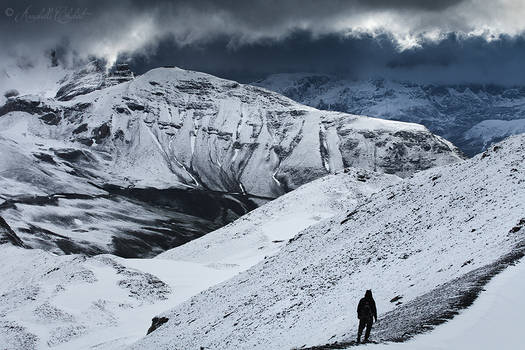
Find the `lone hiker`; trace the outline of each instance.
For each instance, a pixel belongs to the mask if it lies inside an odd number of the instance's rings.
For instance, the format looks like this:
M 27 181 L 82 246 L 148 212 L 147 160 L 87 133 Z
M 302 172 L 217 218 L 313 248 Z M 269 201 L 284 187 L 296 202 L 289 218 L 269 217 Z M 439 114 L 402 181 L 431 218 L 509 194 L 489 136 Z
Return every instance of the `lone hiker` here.
M 360 300 L 358 305 L 357 312 L 359 323 L 357 341 L 357 343 L 360 343 L 362 333 L 364 328 L 366 327 L 364 342 L 367 342 L 369 338 L 372 326 L 374 319 L 377 323 L 377 312 L 375 302 L 373 298 L 371 290 L 367 290 L 364 297 Z

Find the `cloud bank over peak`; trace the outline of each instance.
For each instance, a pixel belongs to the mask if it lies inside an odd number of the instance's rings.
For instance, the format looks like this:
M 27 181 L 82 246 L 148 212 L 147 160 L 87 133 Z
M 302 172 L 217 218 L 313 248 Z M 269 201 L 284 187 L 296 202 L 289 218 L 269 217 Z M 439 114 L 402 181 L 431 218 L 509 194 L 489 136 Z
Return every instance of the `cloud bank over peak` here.
M 422 51 L 454 36 L 456 41 L 481 39 L 488 43 L 512 40 L 521 36 L 525 29 L 525 23 L 522 18 L 525 11 L 525 2 L 518 0 L 340 0 L 327 1 L 307 0 L 259 0 L 253 1 L 231 0 L 216 1 L 208 0 L 152 1 L 127 0 L 105 1 L 88 1 L 74 0 L 67 3 L 39 0 L 26 3 L 5 1 L 0 18 L 0 32 L 9 34 L 0 36 L 0 44 L 4 48 L 0 58 L 0 64 L 6 64 L 11 60 L 61 48 L 62 60 L 71 63 L 74 59 L 92 55 L 105 58 L 110 63 L 124 56 L 154 63 L 159 56 L 166 57 L 170 53 L 161 51 L 166 48 L 186 56 L 186 51 L 207 54 L 218 50 L 218 44 L 230 56 L 248 51 L 252 48 L 268 48 L 270 53 L 295 39 L 298 33 L 307 33 L 312 46 L 320 48 L 318 44 L 335 37 L 352 43 L 376 40 L 376 44 L 395 49 L 401 56 L 386 63 L 392 68 L 396 63 L 399 69 L 406 64 L 400 61 L 404 51 Z M 181 60 L 173 55 L 172 60 L 175 64 Z M 286 69 L 288 65 L 283 63 L 282 68 Z M 386 44 L 385 38 L 392 42 Z

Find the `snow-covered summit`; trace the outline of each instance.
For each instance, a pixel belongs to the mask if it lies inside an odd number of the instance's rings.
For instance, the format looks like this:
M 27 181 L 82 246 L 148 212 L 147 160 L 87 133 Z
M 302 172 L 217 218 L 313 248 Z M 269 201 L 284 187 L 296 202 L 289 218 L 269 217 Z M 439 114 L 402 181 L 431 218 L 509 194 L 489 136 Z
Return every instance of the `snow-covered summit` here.
M 76 96 L 86 94 L 92 91 L 100 89 L 106 86 L 107 75 L 105 62 L 94 59 L 76 70 L 72 71 L 59 81 L 60 87 L 55 96 L 56 99 L 64 101 L 70 100 Z

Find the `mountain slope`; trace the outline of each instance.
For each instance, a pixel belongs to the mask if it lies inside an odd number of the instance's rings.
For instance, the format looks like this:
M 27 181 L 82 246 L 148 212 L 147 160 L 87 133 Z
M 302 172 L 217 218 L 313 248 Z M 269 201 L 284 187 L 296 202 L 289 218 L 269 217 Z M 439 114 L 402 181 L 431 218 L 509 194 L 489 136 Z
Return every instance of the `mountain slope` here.
M 199 190 L 160 188 L 124 188 L 106 185 L 113 179 L 103 170 L 109 163 L 107 154 L 104 150 L 79 147 L 75 144 L 34 134 L 37 126 L 31 126 L 34 117 L 25 113 L 12 112 L 0 119 L 0 124 L 3 128 L 0 135 L 0 216 L 26 247 L 40 248 L 60 254 L 82 253 L 89 255 L 112 253 L 126 257 L 142 257 L 153 256 L 163 251 L 191 240 L 220 227 L 256 207 L 254 203 L 244 196 L 215 193 Z
M 305 183 L 347 167 L 361 168 L 405 177 L 423 169 L 457 161 L 462 157 L 452 144 L 432 134 L 420 125 L 389 121 L 333 112 L 325 112 L 301 105 L 270 91 L 217 78 L 206 74 L 173 68 L 155 69 L 129 81 L 109 87 L 100 67 L 92 63 L 63 81 L 56 98 L 32 95 L 10 97 L 0 108 L 0 197 L 0 214 L 27 246 L 38 247 L 58 253 L 114 253 L 124 257 L 151 256 L 200 236 L 230 222 L 257 206 Z
M 170 319 L 167 323 L 137 343 L 131 348 L 188 348 L 197 346 L 225 349 L 270 348 L 292 348 L 355 339 L 355 305 L 366 289 L 373 289 L 379 312 L 380 339 L 399 340 L 424 330 L 426 326 L 453 315 L 455 310 L 468 304 L 490 277 L 510 262 L 523 256 L 525 248 L 525 135 L 519 135 L 492 147 L 486 152 L 467 161 L 420 172 L 400 183 L 373 195 L 366 203 L 344 215 L 324 221 L 303 231 L 292 239 L 275 255 L 222 284 L 209 289 L 177 307 L 160 315 Z M 458 295 L 466 304 L 457 305 Z M 402 301 L 397 305 L 391 299 Z
M 431 134 L 422 126 L 329 112 L 323 112 L 300 105 L 275 93 L 196 72 L 163 68 L 153 70 L 129 82 L 99 90 L 61 102 L 50 99 L 40 99 L 29 96 L 10 99 L 0 110 L 3 120 L 14 111 L 29 113 L 35 117 L 28 123 L 33 133 L 52 139 L 61 139 L 108 152 L 112 162 L 104 168 L 117 182 L 138 185 L 181 184 L 231 192 L 244 192 L 254 195 L 274 197 L 322 175 L 350 166 L 407 176 L 418 170 L 460 159 L 453 146 Z
M 352 169 L 318 179 L 258 208 L 231 224 L 183 246 L 171 250 L 153 259 L 126 259 L 104 254 L 89 258 L 79 255 L 59 256 L 40 250 L 15 248 L 7 244 L 0 245 L 0 255 L 4 258 L 0 269 L 3 279 L 0 289 L 0 321 L 0 344 L 9 344 L 10 348 L 67 349 L 118 349 L 141 338 L 156 314 L 187 299 L 203 290 L 228 279 L 278 251 L 288 238 L 323 219 L 337 215 L 347 208 L 353 208 L 364 202 L 371 194 L 400 181 L 399 177 Z
M 510 266 L 487 284 L 480 296 L 469 309 L 465 310 L 453 319 L 430 333 L 421 335 L 406 343 L 396 344 L 391 343 L 369 346 L 371 350 L 415 350 L 446 349 L 455 350 L 474 349 L 487 350 L 500 348 L 517 349 L 523 347 L 522 324 L 522 312 L 525 302 L 522 297 L 525 292 L 525 281 L 522 277 L 525 272 L 525 263 L 523 259 L 515 266 Z
M 433 132 L 451 141 L 465 153 L 471 156 L 483 151 L 491 144 L 499 141 L 508 136 L 521 133 L 523 123 L 518 125 L 514 120 L 523 119 L 525 115 L 525 88 L 472 84 L 447 85 L 400 82 L 382 79 L 363 81 L 348 80 L 331 76 L 304 73 L 306 74 L 275 74 L 253 84 L 278 92 L 299 102 L 321 109 L 333 110 L 394 120 L 398 120 L 423 124 Z M 502 132 L 495 132 L 492 136 L 490 131 L 478 136 L 476 129 L 484 128 L 485 120 L 498 120 L 506 130 Z
M 206 236 L 160 254 L 155 258 L 178 260 L 206 264 L 210 264 L 224 268 L 236 268 L 241 267 L 245 269 L 268 256 L 272 255 L 285 245 L 287 241 L 307 227 L 356 207 L 374 193 L 402 180 L 395 176 L 348 168 L 337 174 L 329 175 L 313 181 L 262 206 L 226 226 L 211 233 Z

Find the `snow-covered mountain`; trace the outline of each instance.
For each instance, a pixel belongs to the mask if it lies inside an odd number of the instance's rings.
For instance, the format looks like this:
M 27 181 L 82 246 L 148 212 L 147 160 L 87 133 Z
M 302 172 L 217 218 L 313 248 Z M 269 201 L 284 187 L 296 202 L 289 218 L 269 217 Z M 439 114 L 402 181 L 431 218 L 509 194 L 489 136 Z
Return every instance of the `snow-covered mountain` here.
M 58 256 L 39 249 L 22 249 L 6 244 L 0 245 L 2 283 L 0 289 L 0 343 L 10 349 L 118 349 L 141 338 L 155 315 L 218 283 L 225 281 L 277 252 L 288 240 L 307 227 L 345 211 L 354 209 L 365 201 L 371 194 L 400 181 L 399 177 L 360 170 L 349 169 L 311 182 L 254 210 L 231 224 L 186 245 L 171 250 L 153 259 L 126 259 L 108 255 L 89 257 L 81 255 Z
M 458 161 L 461 157 L 453 145 L 419 125 L 319 110 L 299 104 L 274 92 L 214 77 L 206 74 L 174 68 L 155 69 L 133 79 L 133 75 L 126 75 L 124 82 L 114 85 L 95 61 L 82 69 L 61 79 L 55 97 L 40 94 L 12 96 L 0 107 L 0 191 L 3 201 L 0 205 L 0 215 L 27 246 L 44 248 L 59 253 L 83 252 L 91 255 L 106 252 L 127 256 L 150 256 L 201 235 L 229 222 L 263 202 L 327 174 L 349 167 L 361 168 L 405 177 L 423 169 Z
M 357 322 L 355 314 L 356 303 L 366 289 L 372 288 L 378 306 L 379 320 L 374 329 L 375 339 L 400 341 L 430 329 L 455 315 L 458 310 L 471 304 L 490 278 L 525 255 L 525 135 L 518 135 L 492 146 L 486 152 L 466 161 L 421 172 L 375 194 L 356 208 L 348 208 L 347 212 L 309 227 L 293 237 L 276 253 L 248 270 L 199 294 L 175 308 L 160 315 L 169 320 L 136 344 L 132 349 L 182 349 L 200 347 L 215 349 L 273 349 L 300 348 L 338 342 L 349 345 L 355 337 Z
M 459 147 L 466 154 L 473 155 L 483 151 L 491 144 L 511 135 L 522 133 L 525 127 L 525 88 L 474 84 L 452 85 L 436 85 L 391 81 L 382 79 L 363 81 L 348 80 L 331 76 L 312 74 L 276 74 L 254 84 L 280 93 L 301 103 L 321 109 L 332 110 L 394 120 L 398 120 L 423 124 L 431 131 L 449 140 Z
M 0 110 L 4 123 L 14 124 L 23 119 L 33 134 L 42 138 L 65 140 L 108 152 L 113 164 L 104 167 L 117 182 L 140 186 L 176 184 L 229 192 L 243 192 L 259 196 L 274 197 L 320 176 L 351 166 L 406 176 L 418 170 L 460 159 L 452 145 L 430 133 L 422 126 L 332 112 L 325 112 L 301 105 L 279 95 L 262 89 L 221 79 L 205 74 L 177 69 L 159 68 L 151 71 L 129 82 L 77 96 L 68 101 L 60 101 L 32 96 L 12 97 Z M 19 116 L 5 114 L 19 111 Z

